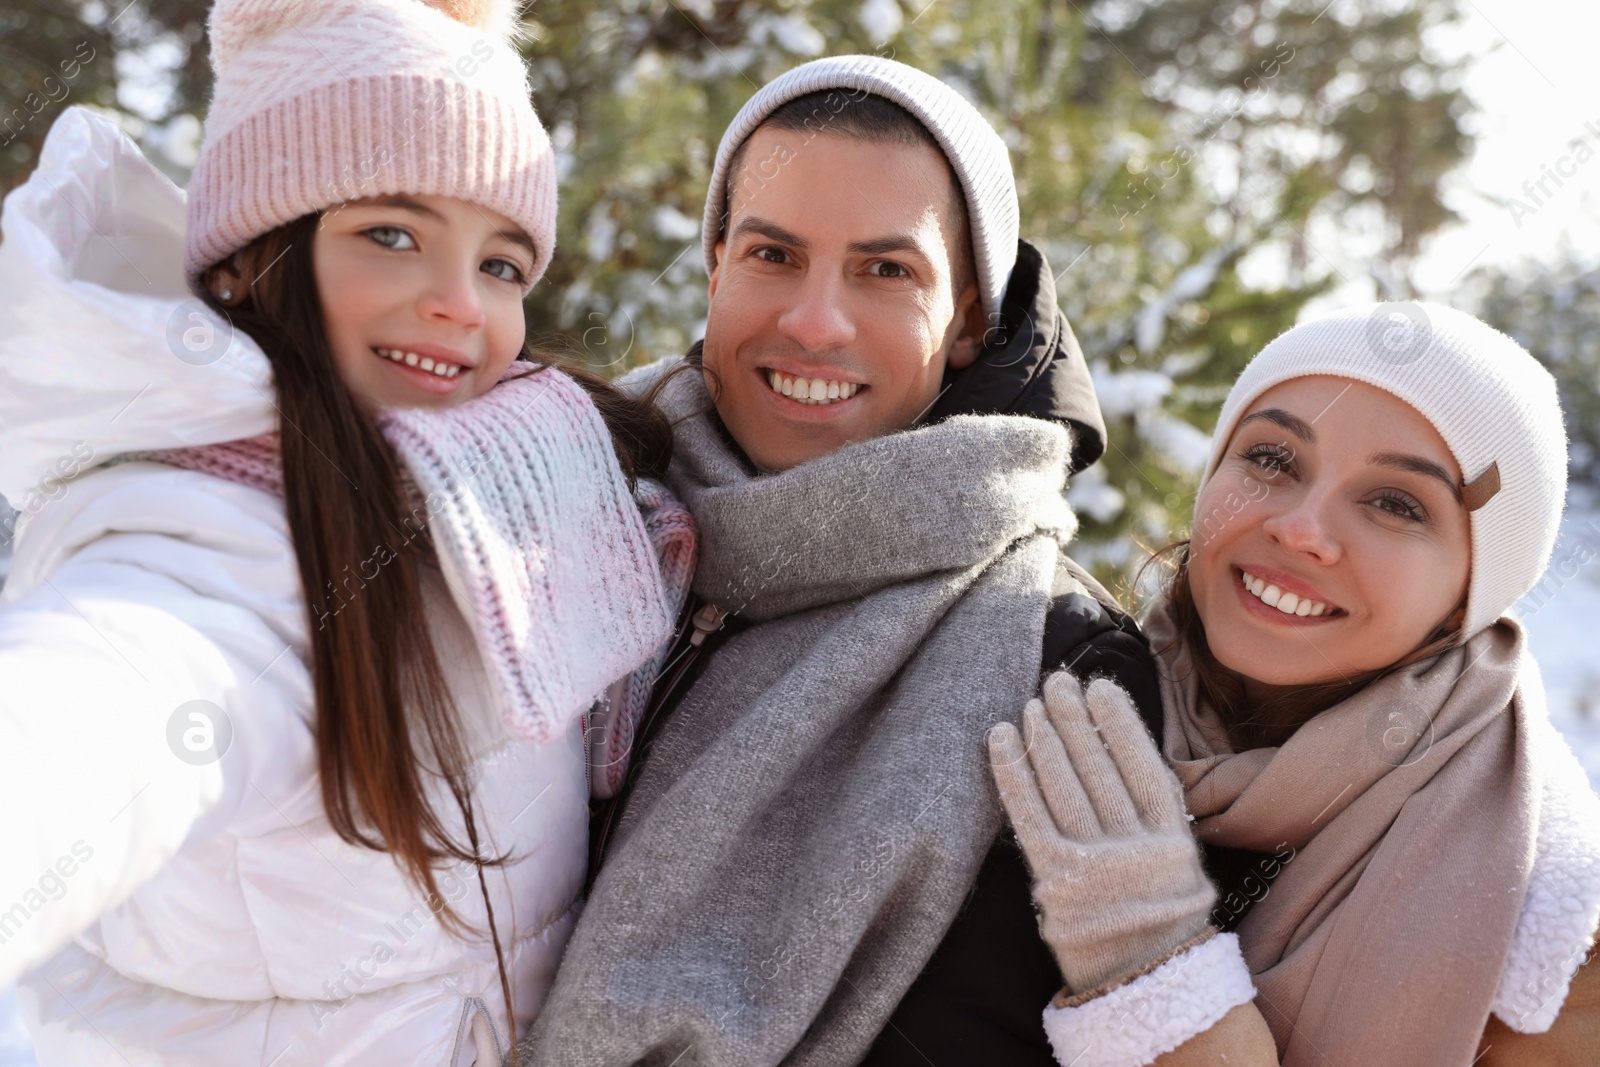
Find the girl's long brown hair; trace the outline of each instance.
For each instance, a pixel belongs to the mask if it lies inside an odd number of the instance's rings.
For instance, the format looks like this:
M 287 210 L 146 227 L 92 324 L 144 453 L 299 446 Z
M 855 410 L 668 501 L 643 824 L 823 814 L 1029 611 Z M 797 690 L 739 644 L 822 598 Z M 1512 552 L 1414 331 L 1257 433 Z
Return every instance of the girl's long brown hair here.
M 430 536 L 411 516 L 397 459 L 378 431 L 373 415 L 358 405 L 338 374 L 326 333 L 310 255 L 320 216 L 312 213 L 264 235 L 234 256 L 230 265 L 244 278 L 245 293 L 225 303 L 207 290 L 205 302 L 259 344 L 273 368 L 280 425 L 286 514 L 307 602 L 315 702 L 315 737 L 323 803 L 333 829 L 349 843 L 389 853 L 449 930 L 464 935 L 469 928 L 439 891 L 435 868 L 454 861 L 473 865 L 483 894 L 510 1025 L 516 1029 L 509 981 L 483 870 L 504 865 L 512 857 L 484 855 L 476 825 L 467 751 L 427 622 L 421 586 L 423 568 L 438 565 Z M 631 399 L 593 373 L 563 366 L 587 390 L 610 429 L 620 464 L 629 480 L 663 475 L 671 454 L 671 427 L 655 407 Z M 454 840 L 424 789 L 429 773 L 443 779 L 462 815 L 468 841 Z M 376 579 L 354 580 L 362 562 L 389 555 Z M 535 373 L 550 361 L 529 349 L 523 353 Z
M 1389 666 L 1343 678 L 1300 686 L 1260 703 L 1253 703 L 1246 698 L 1243 678 L 1219 662 L 1211 651 L 1191 590 L 1189 578 L 1190 540 L 1177 540 L 1154 552 L 1138 571 L 1133 587 L 1140 588 L 1147 568 L 1162 563 L 1171 570 L 1161 591 L 1176 632 L 1174 643 L 1188 645 L 1200 695 L 1215 709 L 1227 732 L 1229 743 L 1236 752 L 1281 745 L 1301 726 L 1319 712 L 1351 696 L 1378 679 L 1456 646 L 1461 640 L 1460 620 L 1465 600 L 1416 649 Z M 1155 649 L 1158 658 L 1168 649 Z

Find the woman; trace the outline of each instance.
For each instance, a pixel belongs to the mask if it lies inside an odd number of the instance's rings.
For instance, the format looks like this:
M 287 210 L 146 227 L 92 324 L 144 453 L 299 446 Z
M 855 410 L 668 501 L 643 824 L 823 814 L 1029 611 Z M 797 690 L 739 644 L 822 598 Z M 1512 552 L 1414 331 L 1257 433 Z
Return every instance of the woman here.
M 1197 502 L 1195 528 L 1146 624 L 1161 674 L 1164 715 L 1161 745 L 1223 898 L 1196 890 L 1199 855 L 1183 841 L 1180 799 L 1118 692 L 1101 682 L 1084 695 L 1064 679 L 1045 686 L 1053 727 L 1031 706 L 1027 756 L 1013 728 L 999 727 L 991 739 L 998 782 L 1034 868 L 1037 894 L 1073 996 L 1053 1008 L 1052 1034 L 1063 1062 L 1231 1063 L 1460 1065 L 1593 1063 L 1600 1041 L 1600 966 L 1585 964 L 1600 916 L 1600 802 L 1545 714 L 1542 684 L 1511 606 L 1537 581 L 1551 555 L 1565 488 L 1566 447 L 1553 379 L 1516 343 L 1466 314 L 1436 305 L 1408 305 L 1406 343 L 1392 346 L 1384 309 L 1355 309 L 1289 330 L 1244 371 L 1224 404 Z M 1255 988 L 1232 1010 L 1182 1047 L 1156 1041 L 1124 1061 L 1077 1053 L 1106 1021 L 1106 1001 L 1162 1003 L 1162 964 L 1220 928 L 1234 929 Z M 1082 936 L 1094 899 L 1071 888 L 1153 857 L 1167 864 L 1165 877 L 1099 907 L 1130 914 L 1117 939 Z
M 599 384 L 528 363 L 522 300 L 548 264 L 555 234 L 555 162 L 499 4 L 409 0 L 221 0 L 209 20 L 216 87 L 184 220 L 184 200 L 107 120 L 74 109 L 55 125 L 36 176 L 6 202 L 0 276 L 11 302 L 0 340 L 0 491 L 27 511 L 0 609 L 0 901 L 19 901 L 0 937 L 0 983 L 23 973 L 18 1000 L 42 1064 L 497 1064 L 538 1011 L 576 918 L 585 872 L 588 784 L 582 716 L 596 696 L 643 663 L 668 635 L 682 590 L 686 519 L 663 503 L 646 523 L 630 495 L 630 479 L 663 471 L 671 435 L 661 415 Z M 666 583 L 650 542 L 665 532 L 677 552 Z

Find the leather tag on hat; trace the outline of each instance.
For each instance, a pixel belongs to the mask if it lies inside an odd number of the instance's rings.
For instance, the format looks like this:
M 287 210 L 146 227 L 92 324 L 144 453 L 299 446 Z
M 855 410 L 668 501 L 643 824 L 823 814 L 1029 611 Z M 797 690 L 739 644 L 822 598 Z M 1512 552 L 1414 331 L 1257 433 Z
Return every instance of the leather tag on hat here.
M 1498 463 L 1494 462 L 1477 478 L 1461 487 L 1461 496 L 1463 503 L 1469 512 L 1476 511 L 1498 493 L 1501 487 L 1501 481 L 1498 469 Z

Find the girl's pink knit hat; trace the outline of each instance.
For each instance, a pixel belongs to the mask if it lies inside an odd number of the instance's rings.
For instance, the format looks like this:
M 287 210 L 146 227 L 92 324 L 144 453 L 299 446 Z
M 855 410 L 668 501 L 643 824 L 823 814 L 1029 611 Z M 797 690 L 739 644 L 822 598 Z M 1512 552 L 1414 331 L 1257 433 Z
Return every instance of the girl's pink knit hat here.
M 555 168 L 550 141 L 531 104 L 525 65 L 510 41 L 517 22 L 517 0 L 217 0 L 208 22 L 215 86 L 199 160 L 188 188 L 186 274 L 197 291 L 200 274 L 259 236 L 304 215 L 347 200 L 382 195 L 411 194 L 455 197 L 500 212 L 520 225 L 536 245 L 536 259 L 529 286 L 543 273 L 554 247 L 556 220 Z

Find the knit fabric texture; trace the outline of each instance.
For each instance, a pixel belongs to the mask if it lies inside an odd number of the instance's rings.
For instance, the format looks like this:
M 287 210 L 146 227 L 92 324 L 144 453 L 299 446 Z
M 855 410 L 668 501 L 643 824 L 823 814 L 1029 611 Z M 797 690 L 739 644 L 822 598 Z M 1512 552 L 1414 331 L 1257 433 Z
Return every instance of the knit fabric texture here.
M 1168 600 L 1161 599 L 1144 624 L 1157 658 L 1165 714 L 1163 752 L 1183 786 L 1196 837 L 1203 843 L 1258 852 L 1291 850 L 1271 888 L 1239 923 L 1239 938 L 1284 1067 L 1390 1063 L 1418 1067 L 1451 1067 L 1472 1062 L 1492 1008 L 1525 1033 L 1548 1028 L 1565 996 L 1571 976 L 1594 943 L 1600 903 L 1600 804 L 1568 747 L 1549 722 L 1542 682 L 1521 624 L 1507 614 L 1460 646 L 1388 674 L 1316 715 L 1281 746 L 1234 752 L 1219 714 L 1201 692 L 1192 647 L 1179 637 Z M 1549 873 L 1571 898 L 1551 909 Z M 1540 874 L 1552 859 L 1563 869 Z
M 694 592 L 752 624 L 729 637 L 655 734 L 549 998 L 520 1054 L 524 1063 L 584 1067 L 677 1063 L 677 1067 L 815 1067 L 860 1062 L 962 908 L 1002 822 L 984 740 L 994 722 L 1017 719 L 1038 683 L 1045 619 L 1062 547 L 1076 527 L 1062 494 L 1072 441 L 1064 426 L 1017 416 L 958 416 L 927 427 L 858 442 L 779 474 L 753 474 L 715 423 L 702 375 L 688 372 L 669 380 L 658 401 L 677 427 L 669 486 L 689 505 L 703 538 Z M 623 380 L 624 388 L 642 391 L 664 367 L 659 363 Z
M 991 766 L 1004 807 L 1033 874 L 1032 895 L 1040 913 L 1039 932 L 1054 954 L 1068 990 L 1082 998 L 1102 993 L 1151 962 L 1174 955 L 1207 929 L 1218 892 L 1206 875 L 1175 782 L 1152 744 L 1132 698 L 1112 679 L 1094 679 L 1086 688 L 1072 672 L 1060 669 L 1045 679 L 1041 695 L 1024 708 L 1022 730 L 1003 723 L 989 737 Z
M 1492 624 L 1536 583 L 1551 558 L 1564 501 L 1567 469 L 1566 437 L 1554 378 L 1514 340 L 1464 312 L 1436 304 L 1407 302 L 1356 307 L 1289 329 L 1265 347 L 1242 372 L 1229 393 L 1219 417 L 1201 487 L 1217 469 L 1235 428 L 1257 398 L 1275 385 L 1306 375 L 1329 375 L 1353 379 L 1384 389 L 1412 406 L 1439 431 L 1469 484 L 1496 466 L 1500 490 L 1471 513 L 1471 569 L 1463 637 L 1471 637 Z
M 673 642 L 669 641 L 659 646 L 646 663 L 610 688 L 588 717 L 586 735 L 589 754 L 592 795 L 603 800 L 615 796 L 622 785 L 630 765 L 636 732 Z M 635 495 L 675 613 L 680 612 L 687 597 L 696 564 L 698 542 L 697 531 L 690 514 L 663 485 L 651 480 L 639 480 Z
M 486 395 L 450 409 L 390 409 L 378 421 L 412 483 L 413 514 L 403 525 L 411 536 L 426 523 L 454 599 L 473 631 L 512 736 L 543 743 L 557 736 L 609 686 L 658 655 L 670 636 L 694 564 L 694 530 L 686 509 L 658 484 L 640 483 L 651 514 L 642 517 L 618 468 L 608 430 L 583 389 L 556 369 L 530 375 L 520 363 Z M 282 468 L 276 433 L 247 440 L 146 454 L 145 458 L 234 480 L 282 495 Z M 629 689 L 647 693 L 654 671 Z M 636 721 L 643 705 L 628 710 Z
M 129 459 L 146 459 L 218 477 L 255 488 L 279 497 L 284 495 L 280 435 L 276 430 L 253 437 L 210 445 L 130 454 Z
M 764 86 L 738 112 L 721 139 L 708 192 L 702 230 L 704 253 L 708 271 L 716 268 L 715 246 L 723 237 L 728 207 L 726 197 L 733 155 L 771 113 L 784 104 L 806 94 L 833 89 L 860 91 L 878 95 L 904 108 L 924 124 L 942 148 L 965 194 L 981 301 L 987 324 L 995 326 L 1016 255 L 1019 226 L 1019 205 L 1008 150 L 1003 140 L 976 108 L 951 87 L 930 74 L 896 61 L 869 55 L 845 55 L 814 60 L 789 71 Z M 817 126 L 826 131 L 827 113 L 817 116 Z
M 381 195 L 415 194 L 454 197 L 501 213 L 521 227 L 534 242 L 537 257 L 526 284 L 531 287 L 548 265 L 556 235 L 556 181 L 551 144 L 530 102 L 525 65 L 504 34 L 507 18 L 491 4 L 479 5 L 481 26 L 465 25 L 423 0 L 218 0 L 208 21 L 215 85 L 199 159 L 188 187 L 186 273 L 193 288 L 202 272 L 263 234 L 306 214 L 346 201 Z

